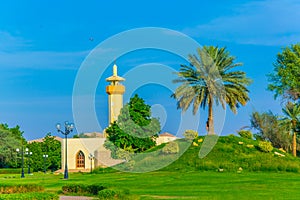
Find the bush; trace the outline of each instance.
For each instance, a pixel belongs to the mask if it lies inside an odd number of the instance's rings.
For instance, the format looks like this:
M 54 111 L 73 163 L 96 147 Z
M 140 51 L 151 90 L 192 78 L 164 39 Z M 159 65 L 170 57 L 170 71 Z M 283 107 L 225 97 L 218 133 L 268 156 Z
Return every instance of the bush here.
M 251 131 L 247 130 L 241 130 L 239 131 L 238 132 L 238 133 L 242 138 L 251 139 L 253 138 L 253 135 Z
M 0 170 L 0 174 L 19 174 L 21 170 L 17 168 L 1 168 Z
M 106 187 L 102 185 L 93 184 L 91 185 L 86 185 L 74 184 L 70 184 L 72 185 L 68 185 L 62 186 L 62 192 L 65 194 L 70 194 L 89 195 L 97 195 L 99 191 L 104 190 Z
M 271 143 L 267 141 L 260 141 L 258 145 L 259 149 L 263 152 L 271 152 L 273 149 L 273 147 Z
M 185 138 L 185 139 L 190 140 L 194 140 L 197 136 L 198 138 L 198 132 L 193 130 L 186 130 L 183 135 Z
M 33 184 L 16 184 L 12 185 L 0 184 L 0 194 L 8 194 L 19 193 L 36 192 L 40 192 L 44 190 L 44 187 L 39 185 Z
M 169 142 L 169 143 L 165 145 L 162 149 L 162 153 L 165 154 L 175 154 L 179 152 L 179 147 L 177 143 L 175 142 Z
M 58 200 L 59 198 L 60 197 L 56 194 L 52 193 L 25 193 L 19 194 L 15 193 L 17 194 L 4 194 L 0 195 L 0 200 Z
M 125 200 L 134 199 L 132 195 L 131 197 L 129 190 L 123 190 L 109 189 L 105 189 L 101 191 L 100 191 L 98 195 L 98 197 L 100 200 L 104 200 L 119 199 Z
M 101 185 L 91 184 L 93 185 L 90 185 L 86 186 L 85 190 L 88 194 L 97 195 L 99 192 L 100 191 L 106 188 L 107 187 L 105 187 Z
M 104 200 L 109 199 L 114 199 L 116 197 L 117 199 L 117 197 L 120 192 L 115 190 L 109 189 L 105 189 L 101 191 L 100 191 L 98 195 L 99 199 L 106 199 Z

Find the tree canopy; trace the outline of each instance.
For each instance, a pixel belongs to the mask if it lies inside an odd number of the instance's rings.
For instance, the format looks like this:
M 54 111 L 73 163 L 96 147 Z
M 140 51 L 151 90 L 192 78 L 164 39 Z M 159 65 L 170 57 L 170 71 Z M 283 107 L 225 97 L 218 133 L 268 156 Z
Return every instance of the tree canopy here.
M 53 136 L 49 133 L 44 137 L 42 142 L 34 142 L 28 144 L 23 135 L 23 131 L 21 131 L 19 126 L 14 127 L 10 128 L 7 124 L 0 124 L 0 168 L 7 167 L 12 167 L 14 168 L 21 167 L 21 163 L 22 149 L 24 154 L 24 167 L 27 168 L 30 164 L 30 168 L 34 171 L 44 170 L 44 164 L 43 155 L 48 155 L 46 162 L 46 169 L 51 169 L 52 171 L 60 169 L 61 163 L 61 143 Z M 24 150 L 28 147 L 28 151 Z M 19 153 L 15 150 L 19 149 Z
M 111 124 L 106 130 L 107 137 L 109 141 L 117 147 L 130 152 L 142 152 L 156 145 L 155 139 L 160 131 L 160 124 L 158 119 L 151 117 L 151 107 L 145 103 L 143 99 L 136 95 L 131 98 L 129 103 L 124 106 L 121 110 L 119 115 L 118 120 Z M 105 146 L 113 150 L 111 145 L 107 144 Z
M 268 89 L 275 92 L 275 98 L 282 96 L 283 98 L 295 100 L 299 100 L 300 96 L 300 43 L 284 48 L 280 54 L 278 52 L 276 62 L 272 65 L 274 65 L 274 72 L 268 75 L 269 81 Z
M 272 113 L 270 110 L 269 112 L 265 112 L 261 113 L 257 112 L 253 112 L 250 119 L 252 128 L 256 129 L 259 133 L 255 134 L 256 139 L 270 141 L 274 147 L 286 149 L 284 150 L 289 151 L 291 148 L 292 139 L 289 133 L 289 129 L 281 123 L 280 118 Z
M 297 134 L 298 128 L 300 121 L 300 104 L 292 103 L 293 102 L 288 102 L 284 108 L 282 110 L 285 116 L 282 120 L 292 133 L 293 137 L 293 143 L 292 141 L 293 147 L 293 156 L 297 157 Z
M 242 63 L 235 63 L 235 57 L 230 55 L 229 51 L 225 47 L 221 48 L 212 46 L 205 46 L 202 48 L 197 48 L 197 55 L 189 55 L 189 59 L 190 65 L 182 65 L 178 73 L 177 72 L 178 78 L 174 80 L 174 83 L 181 83 L 172 96 L 177 100 L 177 107 L 185 111 L 191 106 L 193 109 L 193 114 L 197 113 L 199 107 L 206 108 L 208 105 L 208 117 L 207 124 L 208 134 L 214 134 L 213 109 L 213 105 L 221 103 L 224 108 L 226 103 L 235 114 L 237 112 L 237 108 L 246 104 L 249 99 L 247 86 L 251 83 L 250 79 L 246 77 L 246 73 L 242 71 L 233 70 L 234 68 L 242 65 Z
M 47 171 L 49 169 L 52 171 L 56 170 L 61 168 L 61 142 L 57 140 L 56 140 L 54 136 L 51 136 L 51 133 L 47 133 L 42 142 L 34 142 L 27 145 L 28 149 L 33 153 L 29 161 L 27 158 L 27 163 L 28 161 L 35 164 L 32 167 L 33 171 L 40 171 L 44 169 L 44 163 Z M 44 160 L 43 155 L 48 155 L 48 159 Z
M 7 124 L 0 124 L 0 167 L 16 167 L 17 165 L 17 154 L 16 150 L 17 148 L 21 148 L 21 145 L 26 143 L 26 141 L 23 136 L 23 131 L 21 131 L 19 126 L 18 125 L 15 127 L 9 128 Z

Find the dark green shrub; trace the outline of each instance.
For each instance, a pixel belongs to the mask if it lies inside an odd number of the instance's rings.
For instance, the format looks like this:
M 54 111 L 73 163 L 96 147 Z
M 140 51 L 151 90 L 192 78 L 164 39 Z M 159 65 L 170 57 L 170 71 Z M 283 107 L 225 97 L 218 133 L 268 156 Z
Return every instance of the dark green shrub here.
M 75 184 L 71 184 L 73 185 L 68 185 L 62 186 L 62 189 L 63 193 L 67 194 L 68 193 L 81 193 L 81 191 L 84 186 L 83 185 Z
M 117 198 L 119 193 L 121 192 L 119 191 L 118 191 L 110 189 L 105 189 L 101 191 L 98 193 L 99 200 L 100 199 L 105 199 L 105 200 Z
M 124 190 L 112 189 L 104 189 L 99 192 L 98 197 L 101 200 L 110 200 L 115 199 L 126 200 L 135 199 L 130 193 L 128 189 Z
M 247 130 L 241 130 L 239 131 L 238 132 L 238 133 L 242 138 L 251 139 L 253 138 L 253 135 L 251 131 Z
M 297 172 L 295 173 L 299 172 L 299 167 L 297 165 L 293 164 L 289 164 L 286 168 L 286 171 L 289 172 Z
M 86 192 L 93 195 L 97 195 L 99 191 L 103 190 L 107 187 L 105 187 L 101 185 L 92 184 L 94 185 L 90 185 L 86 186 Z
M 17 168 L 0 168 L 0 174 L 19 174 L 21 170 Z
M 21 193 L 36 192 L 40 192 L 44 190 L 44 187 L 39 185 L 33 184 L 16 184 L 12 185 L 0 184 L 0 194 L 6 194 Z
M 71 184 L 69 185 L 62 186 L 62 193 L 66 194 L 70 194 L 87 195 L 97 195 L 99 191 L 100 191 L 106 188 L 105 186 L 96 184 L 89 185 Z
M 271 143 L 267 141 L 260 141 L 258 145 L 259 149 L 264 152 L 271 152 L 273 149 L 273 147 Z
M 58 200 L 59 198 L 60 197 L 56 194 L 52 193 L 24 193 L 20 194 L 16 193 L 17 194 L 1 194 L 0 196 L 0 200 Z

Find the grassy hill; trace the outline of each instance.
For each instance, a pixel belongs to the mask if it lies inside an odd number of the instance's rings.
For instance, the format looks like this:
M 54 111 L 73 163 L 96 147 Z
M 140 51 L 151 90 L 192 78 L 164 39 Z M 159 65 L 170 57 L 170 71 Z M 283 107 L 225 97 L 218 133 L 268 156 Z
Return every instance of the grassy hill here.
M 187 141 L 181 139 L 176 141 L 178 144 L 181 151 L 176 154 L 162 155 L 161 149 L 164 148 L 165 144 L 158 146 L 151 150 L 147 156 L 142 154 L 135 157 L 134 158 L 132 163 L 128 163 L 119 166 L 119 169 L 126 170 L 131 167 L 133 171 L 143 170 L 144 167 L 148 169 L 144 171 L 156 170 L 156 165 L 159 166 L 165 165 L 165 167 L 158 169 L 165 171 L 219 171 L 227 172 L 256 171 L 271 171 L 275 172 L 279 171 L 294 172 L 300 172 L 300 158 L 296 158 L 275 148 L 270 152 L 262 152 L 258 146 L 258 141 L 252 140 L 231 135 L 229 136 L 225 136 L 219 137 L 217 143 L 209 154 L 203 158 L 199 158 L 198 154 L 203 144 L 202 140 L 205 138 L 204 136 L 198 137 L 192 145 L 190 141 L 187 147 Z M 284 156 L 277 155 L 277 153 L 278 153 Z
M 198 153 L 202 145 L 202 143 L 199 144 L 199 146 L 195 146 L 191 145 L 189 149 L 177 160 L 173 163 L 163 170 L 217 170 L 222 169 L 225 171 L 237 171 L 240 169 L 250 171 L 277 171 L 300 172 L 300 159 L 293 157 L 289 154 L 281 151 L 275 148 L 270 152 L 266 153 L 259 150 L 258 145 L 258 141 L 243 138 L 231 135 L 233 136 L 224 136 L 219 138 L 217 143 L 212 150 L 207 156 L 202 159 L 198 158 Z M 285 156 L 279 156 L 274 153 L 276 152 L 281 154 Z

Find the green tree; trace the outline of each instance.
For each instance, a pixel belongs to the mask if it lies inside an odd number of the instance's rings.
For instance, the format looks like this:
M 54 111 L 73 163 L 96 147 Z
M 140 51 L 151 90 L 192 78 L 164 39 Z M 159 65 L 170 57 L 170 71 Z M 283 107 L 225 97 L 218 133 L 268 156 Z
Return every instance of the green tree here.
M 150 106 L 145 104 L 144 100 L 135 95 L 135 96 L 131 98 L 129 103 L 124 106 L 121 110 L 119 115 L 118 120 L 111 124 L 106 130 L 108 140 L 112 143 L 117 147 L 125 150 L 131 152 L 142 152 L 156 145 L 155 139 L 160 131 L 160 125 L 159 120 L 155 118 L 151 118 L 151 113 Z M 117 151 L 110 144 L 106 144 L 106 147 L 113 151 Z
M 268 89 L 275 92 L 275 98 L 282 96 L 283 98 L 296 100 L 300 98 L 300 43 L 284 48 L 282 52 L 277 54 L 277 58 L 274 64 L 274 72 L 268 75 L 269 81 Z
M 46 170 L 51 169 L 49 170 L 54 171 L 61 168 L 61 142 L 57 141 L 54 136 L 51 136 L 51 133 L 47 133 L 42 142 L 33 142 L 27 145 L 27 146 L 32 153 L 33 153 L 31 157 L 31 164 L 33 171 L 42 171 L 44 168 L 44 160 L 43 155 L 48 155 L 48 157 L 46 160 Z
M 26 141 L 23 136 L 23 131 L 21 131 L 19 126 L 18 125 L 15 127 L 11 128 L 6 124 L 0 124 L 0 167 L 17 167 L 17 154 L 16 150 L 17 148 L 21 148 L 21 145 L 26 143 Z
M 300 104 L 292 103 L 293 102 L 288 102 L 285 107 L 285 108 L 282 109 L 283 112 L 286 117 L 282 120 L 285 121 L 288 126 L 289 124 L 290 129 L 293 133 L 292 148 L 293 152 L 293 156 L 297 157 L 297 126 L 300 122 Z
M 44 152 L 47 152 L 48 158 L 47 165 L 48 163 L 47 169 L 49 169 L 52 171 L 56 170 L 61 168 L 61 142 L 57 140 L 56 140 L 54 136 L 51 136 L 51 133 L 48 133 L 43 140 L 42 144 L 43 146 Z
M 278 116 L 274 115 L 270 110 L 269 112 L 265 112 L 261 113 L 257 112 L 253 112 L 250 117 L 251 125 L 251 127 L 257 130 L 258 132 L 259 133 L 255 134 L 255 138 L 258 139 L 266 141 L 270 141 L 274 147 L 278 148 L 282 148 L 286 150 L 287 151 L 290 149 L 291 145 L 291 138 L 289 134 L 289 131 L 286 126 L 283 126 Z
M 177 107 L 185 111 L 191 106 L 193 107 L 193 113 L 196 114 L 200 105 L 204 110 L 208 104 L 208 117 L 207 124 L 208 134 L 214 134 L 213 107 L 214 103 L 217 104 L 221 103 L 224 109 L 226 104 L 229 105 L 230 109 L 235 113 L 237 112 L 237 108 L 246 104 L 249 99 L 247 86 L 251 83 L 250 79 L 246 77 L 246 73 L 242 71 L 234 71 L 233 68 L 240 66 L 242 66 L 242 63 L 235 63 L 235 57 L 231 56 L 229 52 L 226 48 L 222 48 L 211 46 L 205 46 L 202 48 L 198 48 L 197 51 L 198 55 L 189 55 L 188 60 L 189 58 L 190 65 L 182 65 L 178 73 L 177 72 L 178 78 L 173 81 L 175 83 L 182 83 L 176 90 L 172 97 L 177 100 Z
M 45 153 L 42 148 L 42 142 L 32 142 L 27 145 L 27 147 L 32 154 L 30 157 L 30 166 L 33 172 L 34 171 L 41 171 L 43 170 L 43 166 L 44 162 L 43 161 L 43 157 L 42 157 Z

